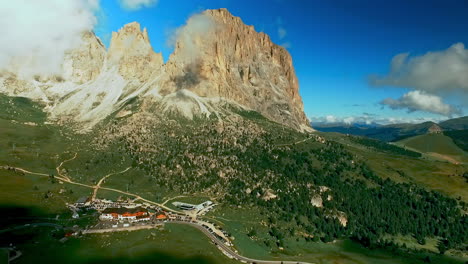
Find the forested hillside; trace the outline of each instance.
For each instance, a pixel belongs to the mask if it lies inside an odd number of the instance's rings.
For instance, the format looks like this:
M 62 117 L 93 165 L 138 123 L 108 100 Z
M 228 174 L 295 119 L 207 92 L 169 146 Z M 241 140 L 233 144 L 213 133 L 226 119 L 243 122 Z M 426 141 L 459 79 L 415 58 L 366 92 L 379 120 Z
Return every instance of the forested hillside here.
M 134 164 L 147 179 L 147 189 L 156 186 L 181 194 L 201 193 L 218 198 L 218 202 L 233 206 L 253 206 L 268 217 L 269 234 L 277 241 L 277 246 L 281 247 L 286 237 L 294 237 L 297 233 L 310 234 L 306 239 L 321 240 L 327 242 L 339 238 L 352 238 L 367 246 L 382 244 L 384 235 L 413 235 L 423 244 L 426 238 L 441 238 L 446 248 L 462 248 L 468 240 L 468 235 L 464 230 L 468 222 L 462 211 L 467 209 L 464 201 L 457 201 L 411 183 L 397 183 L 373 172 L 364 160 L 347 151 L 343 145 L 319 136 L 302 134 L 276 124 L 253 112 L 239 111 L 240 116 L 228 116 L 223 121 L 215 119 L 187 122 L 182 119 L 175 122 L 154 115 L 134 116 L 118 122 L 103 131 L 96 143 L 101 148 L 106 148 L 110 142 L 121 142 L 122 152 L 131 154 Z M 378 141 L 359 138 L 353 138 L 354 142 L 384 153 L 405 157 L 418 158 L 421 154 Z
M 468 130 L 457 130 L 453 131 L 447 131 L 443 134 L 451 138 L 456 145 L 465 151 L 468 152 Z
M 468 239 L 466 231 L 467 217 L 464 212 L 468 209 L 464 199 L 456 200 L 411 182 L 411 172 L 404 172 L 405 162 L 401 163 L 401 168 L 396 168 L 404 181 L 394 181 L 385 174 L 376 173 L 366 157 L 350 150 L 352 146 L 358 146 L 366 153 L 396 157 L 402 160 L 420 160 L 420 154 L 384 142 L 358 137 L 336 136 L 330 137 L 320 134 L 303 134 L 270 121 L 256 112 L 234 109 L 236 114 L 192 121 L 176 116 L 169 117 L 153 112 L 135 114 L 121 118 L 112 117 L 89 134 L 75 134 L 69 130 L 62 131 L 59 126 L 49 127 L 41 125 L 33 126 L 13 122 L 16 110 L 9 111 L 3 122 L 8 131 L 21 128 L 22 133 L 15 135 L 9 133 L 1 152 L 4 163 L 54 174 L 58 160 L 68 160 L 77 152 L 76 158 L 67 163 L 67 175 L 73 179 L 86 184 L 95 184 L 101 176 L 129 167 L 133 168 L 127 174 L 114 176 L 105 182 L 107 186 L 132 192 L 159 201 L 164 194 L 177 195 L 203 195 L 228 208 L 248 207 L 261 214 L 264 226 L 250 225 L 245 233 L 260 245 L 272 248 L 287 246 L 286 241 L 299 238 L 304 240 L 329 242 L 338 239 L 350 238 L 368 247 L 396 245 L 388 236 L 408 235 L 414 237 L 423 245 L 427 239 L 438 239 L 441 252 L 447 249 L 463 249 Z M 34 139 L 34 145 L 18 147 L 24 133 Z M 30 117 L 40 116 L 42 112 L 32 111 Z M 128 109 L 138 108 L 138 103 L 134 102 Z M 34 160 L 39 154 L 42 158 L 41 164 Z M 262 229 L 267 236 L 258 235 Z M 255 229 L 259 231 L 256 235 L 250 231 Z

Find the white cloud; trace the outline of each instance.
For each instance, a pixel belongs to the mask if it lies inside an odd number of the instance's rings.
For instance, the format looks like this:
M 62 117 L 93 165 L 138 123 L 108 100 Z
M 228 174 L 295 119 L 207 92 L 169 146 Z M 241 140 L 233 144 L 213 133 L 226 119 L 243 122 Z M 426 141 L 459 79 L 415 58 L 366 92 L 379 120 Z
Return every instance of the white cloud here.
M 284 27 L 280 26 L 279 28 L 278 26 L 278 35 L 280 39 L 284 39 L 286 37 L 287 33 L 286 29 Z
M 455 114 L 460 114 L 460 110 L 454 107 L 444 103 L 439 96 L 429 94 L 425 92 L 416 90 L 417 91 L 412 91 L 405 94 L 401 97 L 397 99 L 387 98 L 380 102 L 380 104 L 389 106 L 392 109 L 407 109 L 408 112 L 421 111 L 438 114 L 446 116 L 451 116 Z
M 332 115 L 328 115 L 325 117 L 325 121 L 329 123 L 333 123 L 337 122 L 338 119 L 334 116 Z
M 291 47 L 291 43 L 289 42 L 284 42 L 286 43 L 282 43 L 280 46 L 284 47 L 286 49 L 290 49 Z
M 133 11 L 138 10 L 143 8 L 147 8 L 155 6 L 158 2 L 158 0 L 119 0 L 119 3 L 121 7 L 127 10 Z
M 188 19 L 185 25 L 175 30 L 171 37 L 169 39 L 169 45 L 174 46 L 178 49 L 178 54 L 181 54 L 182 58 L 186 59 L 189 62 L 193 62 L 199 58 L 200 54 L 200 43 L 203 43 L 205 45 L 209 44 L 215 37 L 214 32 L 220 27 L 210 16 L 200 13 L 192 16 Z
M 429 52 L 421 56 L 410 57 L 408 53 L 397 54 L 392 60 L 390 71 L 387 76 L 371 76 L 370 81 L 372 85 L 379 86 L 389 86 L 404 87 L 439 95 L 456 92 L 460 94 L 468 94 L 468 52 L 463 43 L 457 43 L 445 50 L 441 51 Z
M 276 20 L 277 32 L 279 40 L 281 40 L 285 42 L 279 45 L 287 49 L 288 49 L 291 47 L 291 43 L 289 41 L 285 41 L 286 36 L 287 36 L 287 31 L 284 27 L 283 25 L 283 21 L 282 17 L 277 17 Z
M 355 118 L 353 117 L 346 117 L 348 118 L 344 118 L 343 121 L 345 124 L 352 124 L 355 120 Z
M 418 117 L 414 118 L 408 117 L 385 117 L 368 114 L 364 113 L 360 116 L 355 116 L 339 117 L 331 115 L 319 117 L 311 117 L 312 127 L 315 124 L 333 124 L 340 125 L 344 124 L 348 125 L 355 124 L 364 124 L 368 125 L 375 124 L 385 125 L 390 124 L 411 123 L 415 124 L 430 121 L 434 122 L 438 122 L 448 119 L 445 117 Z
M 0 23 L 2 27 L 0 42 L 0 69 L 4 69 L 18 73 L 23 78 L 29 78 L 35 75 L 45 75 L 60 74 L 62 70 L 61 66 L 66 51 L 78 47 L 81 43 L 81 33 L 92 30 L 97 21 L 94 13 L 99 7 L 99 0 L 16 0 L 14 1 L 4 1 L 0 9 Z

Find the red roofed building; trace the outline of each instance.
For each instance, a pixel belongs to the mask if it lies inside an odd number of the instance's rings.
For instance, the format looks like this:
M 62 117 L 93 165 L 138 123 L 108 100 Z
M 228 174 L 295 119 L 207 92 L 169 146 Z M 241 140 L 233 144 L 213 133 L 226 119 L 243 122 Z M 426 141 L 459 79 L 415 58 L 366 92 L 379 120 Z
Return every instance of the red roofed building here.
M 156 219 L 160 220 L 164 220 L 168 218 L 167 217 L 165 214 L 161 213 L 162 214 L 158 214 L 156 217 Z
M 145 221 L 150 220 L 149 212 L 145 209 L 140 207 L 130 208 L 120 207 L 122 208 L 106 208 L 102 213 L 100 217 L 101 220 L 126 220 L 131 222 L 140 221 Z

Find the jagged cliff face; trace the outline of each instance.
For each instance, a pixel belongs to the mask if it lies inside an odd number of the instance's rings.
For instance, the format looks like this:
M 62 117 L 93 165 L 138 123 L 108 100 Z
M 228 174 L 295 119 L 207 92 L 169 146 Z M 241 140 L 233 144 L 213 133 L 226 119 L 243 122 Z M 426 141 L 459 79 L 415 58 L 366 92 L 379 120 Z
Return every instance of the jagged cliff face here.
M 108 54 L 108 62 L 110 66 L 117 65 L 120 75 L 126 79 L 136 79 L 142 82 L 147 81 L 151 75 L 159 70 L 163 64 L 162 54 L 154 52 L 150 44 L 148 34 L 146 28 L 142 32 L 138 23 L 134 22 L 124 26 L 119 32 L 113 32 Z
M 135 22 L 126 25 L 117 32 L 113 32 L 110 46 L 107 52 L 99 39 L 92 33 L 84 33 L 83 43 L 79 48 L 68 53 L 63 64 L 63 76 L 39 76 L 33 80 L 19 80 L 14 73 L 3 72 L 0 76 L 0 91 L 9 95 L 30 97 L 47 103 L 51 118 L 60 121 L 68 120 L 80 122 L 86 128 L 90 128 L 111 114 L 119 110 L 129 100 L 138 96 L 143 102 L 147 109 L 153 109 L 156 104 L 161 111 L 176 112 L 190 118 L 199 115 L 218 115 L 222 111 L 219 105 L 231 104 L 260 112 L 269 119 L 302 130 L 311 130 L 303 110 L 303 105 L 298 90 L 298 83 L 289 54 L 284 48 L 274 44 L 266 34 L 255 32 L 254 28 L 243 23 L 240 18 L 232 16 L 226 9 L 204 11 L 199 17 L 211 27 L 201 34 L 191 34 L 190 23 L 199 23 L 189 20 L 185 30 L 179 34 L 174 51 L 165 65 L 161 53 L 155 53 L 151 46 L 146 29 L 141 30 L 139 24 Z
M 207 10 L 203 14 L 212 19 L 215 25 L 212 30 L 203 35 L 203 39 L 194 39 L 193 44 L 200 53 L 194 58 L 186 59 L 186 53 L 183 41 L 178 41 L 174 52 L 171 56 L 166 66 L 172 83 L 166 83 L 163 93 L 184 89 L 190 90 L 202 97 L 220 97 L 231 100 L 256 111 L 273 120 L 297 128 L 301 127 L 306 128 L 308 122 L 303 111 L 303 103 L 298 91 L 298 81 L 293 68 L 291 56 L 284 48 L 273 43 L 265 33 L 257 33 L 252 26 L 245 25 L 239 17 L 234 17 L 225 9 L 218 10 Z
M 64 70 L 64 77 L 63 79 L 71 81 L 78 84 L 82 84 L 86 82 L 95 80 L 99 75 L 103 69 L 106 53 L 106 49 L 100 40 L 92 33 L 88 32 L 83 34 L 83 44 L 79 48 L 72 51 L 67 55 L 63 66 Z

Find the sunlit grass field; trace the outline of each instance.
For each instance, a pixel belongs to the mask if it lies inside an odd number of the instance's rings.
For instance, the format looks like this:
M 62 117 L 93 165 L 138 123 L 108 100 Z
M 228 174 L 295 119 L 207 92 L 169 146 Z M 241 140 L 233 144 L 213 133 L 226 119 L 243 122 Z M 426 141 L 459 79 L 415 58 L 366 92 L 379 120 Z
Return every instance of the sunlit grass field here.
M 442 134 L 427 134 L 423 135 L 417 136 L 398 141 L 397 144 L 403 146 L 416 150 L 423 153 L 439 154 L 439 156 L 433 154 L 433 156 L 451 161 L 463 163 L 468 163 L 468 153 L 465 152 L 456 145 L 451 138 L 446 136 Z
M 99 263 L 103 262 L 122 263 L 149 263 L 236 263 L 227 258 L 199 231 L 190 227 L 168 224 L 164 230 L 141 231 L 87 236 L 62 243 L 51 237 L 49 229 L 25 230 L 15 234 L 24 254 L 17 263 L 29 263 L 39 260 L 50 263 Z M 76 135 L 51 125 L 43 125 L 44 117 L 34 107 L 24 115 L 28 118 L 16 122 L 0 118 L 0 166 L 8 165 L 22 168 L 35 172 L 57 175 L 56 168 L 60 163 L 73 157 L 76 152 L 78 156 L 62 165 L 63 173 L 78 182 L 93 185 L 106 175 L 119 172 L 132 165 L 130 157 L 113 149 L 104 152 L 89 148 L 87 135 Z M 268 233 L 268 212 L 260 212 L 255 206 L 238 208 L 224 204 L 222 199 L 214 197 L 214 201 L 220 204 L 205 218 L 220 225 L 235 237 L 234 244 L 241 254 L 254 258 L 302 260 L 317 263 L 421 263 L 424 255 L 398 256 L 388 251 L 367 249 L 349 240 L 326 243 L 305 241 L 302 235 L 286 239 L 283 249 L 279 249 Z M 365 160 L 380 177 L 393 179 L 398 182 L 412 182 L 468 202 L 468 187 L 462 175 L 468 168 L 465 164 L 455 164 L 429 157 L 413 158 L 385 153 L 367 148 L 351 142 L 343 135 L 321 133 L 325 138 L 341 143 L 359 159 Z M 51 180 L 48 176 L 31 175 L 0 169 L 0 206 L 18 208 L 40 218 L 54 218 L 59 215 L 58 222 L 72 216 L 65 203 L 74 203 L 79 197 L 92 195 L 92 189 Z M 198 194 L 178 193 L 152 183 L 156 175 L 146 175 L 141 171 L 133 168 L 126 172 L 110 176 L 101 186 L 130 192 L 156 202 L 162 202 L 173 197 L 166 205 L 176 200 L 191 203 L 199 203 L 211 198 Z M 114 200 L 123 195 L 112 191 L 100 189 L 96 197 Z M 463 263 L 445 257 L 432 255 L 431 263 Z M 444 149 L 441 141 L 430 148 L 453 156 L 458 153 L 452 149 Z M 313 148 L 320 143 L 304 141 L 298 148 Z M 306 136 L 295 132 L 293 139 L 298 142 Z M 409 238 L 395 238 L 398 242 L 415 243 Z M 435 241 L 428 240 L 427 249 L 433 251 Z M 294 227 L 293 223 L 276 223 L 285 227 Z M 252 230 L 256 231 L 254 237 L 246 235 Z M 33 121 L 38 125 L 24 124 Z M 264 241 L 269 241 L 273 246 L 266 245 Z M 185 197 L 173 198 L 180 195 Z
M 438 191 L 456 199 L 460 197 L 463 201 L 468 202 L 468 185 L 462 175 L 468 170 L 468 164 L 456 164 L 424 155 L 420 158 L 415 158 L 398 155 L 392 155 L 351 142 L 346 136 L 335 133 L 320 133 L 326 137 L 342 144 L 359 159 L 364 160 L 381 178 L 389 178 L 397 182 L 412 182 L 430 189 Z

